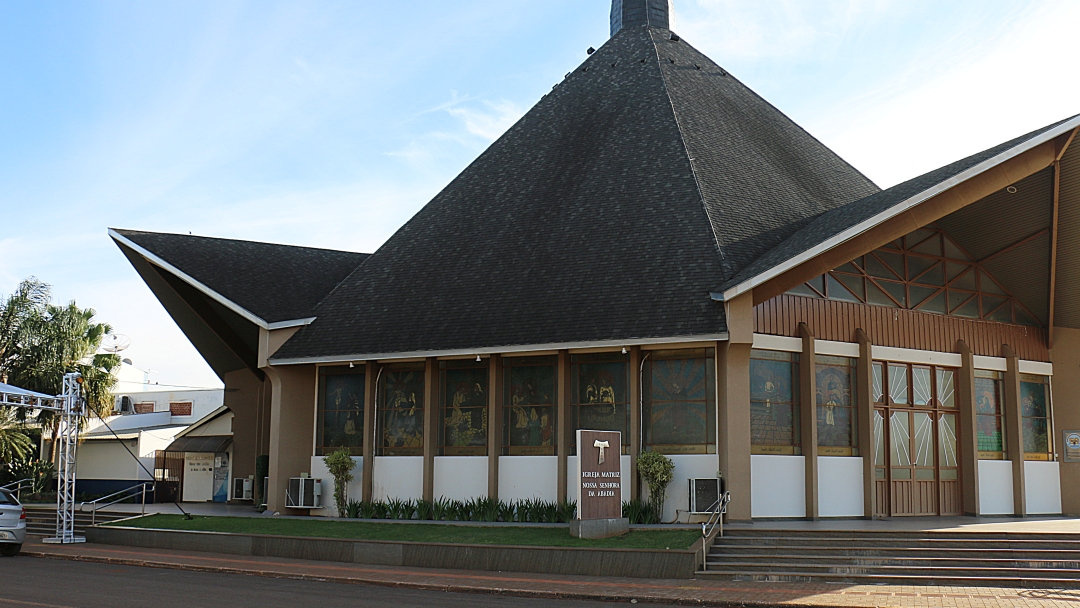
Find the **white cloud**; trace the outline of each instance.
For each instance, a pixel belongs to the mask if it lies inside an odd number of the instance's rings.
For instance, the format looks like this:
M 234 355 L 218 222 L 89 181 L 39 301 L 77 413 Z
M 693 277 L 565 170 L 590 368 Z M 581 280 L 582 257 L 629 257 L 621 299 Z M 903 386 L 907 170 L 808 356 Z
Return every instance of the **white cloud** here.
M 450 115 L 461 120 L 468 132 L 487 141 L 493 141 L 499 137 L 511 126 L 524 115 L 524 110 L 515 103 L 505 100 L 498 101 L 484 101 L 483 104 L 488 110 L 480 110 L 475 108 L 459 106 L 447 108 Z

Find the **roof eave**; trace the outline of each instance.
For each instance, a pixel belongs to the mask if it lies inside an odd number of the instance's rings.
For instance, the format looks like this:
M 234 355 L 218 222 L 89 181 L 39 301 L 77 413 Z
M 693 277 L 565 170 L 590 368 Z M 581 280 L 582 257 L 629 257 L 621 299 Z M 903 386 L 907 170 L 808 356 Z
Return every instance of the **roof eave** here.
M 1080 116 L 1076 116 L 1010 149 L 1003 152 L 914 195 L 878 214 L 773 267 L 729 288 L 711 293 L 712 299 L 716 301 L 727 301 L 752 290 L 756 287 L 860 235 L 891 218 L 896 216 L 955 186 L 968 180 L 1023 153 L 1075 129 L 1080 128 Z
M 124 236 L 114 229 L 110 228 L 108 232 L 111 238 L 138 253 L 155 266 L 167 271 L 246 320 L 264 329 L 271 330 L 303 326 L 311 324 L 317 317 L 312 317 L 274 322 L 269 322 L 232 301 L 158 256 Z

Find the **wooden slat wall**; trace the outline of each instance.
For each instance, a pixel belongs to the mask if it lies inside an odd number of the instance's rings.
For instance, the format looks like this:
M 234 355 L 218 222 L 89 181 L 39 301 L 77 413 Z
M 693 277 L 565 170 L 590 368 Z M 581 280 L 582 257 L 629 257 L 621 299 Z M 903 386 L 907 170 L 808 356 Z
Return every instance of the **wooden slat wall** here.
M 854 342 L 856 329 L 863 328 L 874 345 L 943 352 L 955 352 L 957 340 L 964 339 L 976 355 L 1000 357 L 1002 344 L 1009 344 L 1022 360 L 1049 361 L 1045 328 L 1032 327 L 969 319 L 902 309 L 788 295 L 784 294 L 755 307 L 755 332 L 763 334 L 798 337 L 798 323 L 805 322 L 817 339 Z

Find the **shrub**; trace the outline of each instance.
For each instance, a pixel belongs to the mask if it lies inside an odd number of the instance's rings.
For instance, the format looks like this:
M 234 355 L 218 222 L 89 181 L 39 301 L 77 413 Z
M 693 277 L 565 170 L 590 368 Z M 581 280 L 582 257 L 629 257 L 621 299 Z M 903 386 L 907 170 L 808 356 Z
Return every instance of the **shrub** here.
M 416 512 L 418 520 L 429 520 L 433 519 L 433 502 L 431 501 L 421 499 L 416 502 Z
M 363 504 L 359 501 L 351 500 L 347 502 L 345 510 L 345 517 L 352 518 L 361 518 L 363 511 Z
M 631 524 L 649 524 L 654 523 L 654 512 L 651 502 L 636 499 L 629 502 L 624 502 L 622 510 L 623 512 L 623 517 L 627 518 Z
M 640 454 L 637 461 L 638 473 L 646 482 L 649 488 L 649 499 L 652 509 L 652 523 L 660 523 L 662 516 L 666 499 L 666 488 L 673 479 L 674 463 L 667 457 L 659 452 L 649 451 Z
M 345 515 L 347 503 L 347 484 L 354 479 L 351 472 L 355 465 L 349 449 L 342 447 L 322 459 L 330 474 L 334 479 L 334 500 L 339 517 Z

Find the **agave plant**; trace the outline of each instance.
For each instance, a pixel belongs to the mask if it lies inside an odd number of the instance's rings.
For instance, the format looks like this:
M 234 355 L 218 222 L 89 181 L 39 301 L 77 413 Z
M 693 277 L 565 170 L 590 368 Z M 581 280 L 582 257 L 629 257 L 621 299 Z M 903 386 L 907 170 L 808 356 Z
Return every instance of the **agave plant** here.
M 415 505 L 416 511 L 417 520 L 429 520 L 433 519 L 433 502 L 428 500 L 421 499 L 417 501 Z
M 344 516 L 350 518 L 360 518 L 363 510 L 363 503 L 355 500 L 350 500 L 346 503 Z
M 503 501 L 499 501 L 497 507 L 497 517 L 496 521 L 509 522 L 513 522 L 514 518 L 515 502 L 513 501 L 507 502 Z
M 444 497 L 440 497 L 440 498 L 432 502 L 431 509 L 432 519 L 439 521 L 447 520 L 451 518 L 453 514 L 454 506 L 452 502 Z
M 559 523 L 568 523 L 576 517 L 577 501 L 570 501 L 568 502 L 564 501 L 558 505 L 559 515 L 558 519 Z

